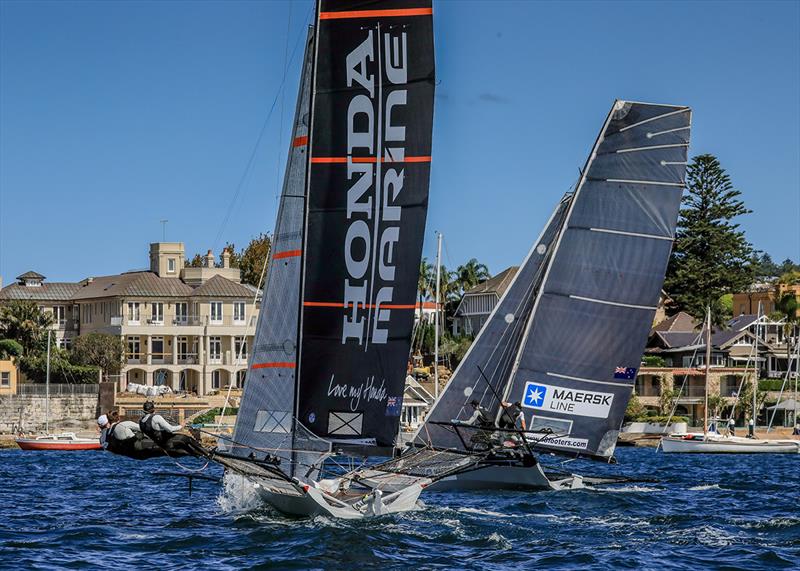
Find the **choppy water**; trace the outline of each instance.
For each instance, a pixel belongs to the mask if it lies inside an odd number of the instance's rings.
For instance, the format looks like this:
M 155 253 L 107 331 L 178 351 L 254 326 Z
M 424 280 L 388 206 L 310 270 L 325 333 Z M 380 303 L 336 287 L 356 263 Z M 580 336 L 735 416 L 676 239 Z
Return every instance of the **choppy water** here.
M 207 481 L 196 482 L 192 497 L 187 494 L 185 481 L 151 474 L 177 470 L 169 460 L 138 462 L 98 452 L 79 453 L 0 451 L 0 569 L 87 568 L 98 564 L 111 568 L 215 569 L 270 568 L 443 568 L 494 569 L 517 568 L 586 569 L 779 569 L 800 567 L 800 456 L 691 456 L 655 454 L 652 449 L 619 449 L 617 466 L 569 463 L 566 467 L 584 473 L 607 473 L 658 479 L 658 483 L 627 484 L 613 489 L 550 493 L 496 492 L 480 493 L 430 493 L 423 496 L 428 507 L 421 511 L 356 522 L 319 518 L 302 520 L 283 517 L 265 510 L 231 512 L 220 498 L 221 485 Z

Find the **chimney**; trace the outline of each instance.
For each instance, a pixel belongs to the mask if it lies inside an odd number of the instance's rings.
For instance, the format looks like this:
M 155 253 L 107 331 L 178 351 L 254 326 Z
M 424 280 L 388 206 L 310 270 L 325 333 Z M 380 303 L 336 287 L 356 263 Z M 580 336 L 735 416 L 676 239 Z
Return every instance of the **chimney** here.
M 213 255 L 212 250 L 209 249 L 205 257 L 205 266 L 208 268 L 214 268 L 215 258 L 214 253 Z
M 230 250 L 228 248 L 224 248 L 221 255 L 222 261 L 222 267 L 228 269 L 226 268 L 230 268 L 230 264 L 231 254 Z

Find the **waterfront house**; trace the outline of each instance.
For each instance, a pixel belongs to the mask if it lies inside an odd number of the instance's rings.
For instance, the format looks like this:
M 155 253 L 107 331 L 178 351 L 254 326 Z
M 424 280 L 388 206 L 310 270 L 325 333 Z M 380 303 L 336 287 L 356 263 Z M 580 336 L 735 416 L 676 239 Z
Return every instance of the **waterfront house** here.
M 215 267 L 214 256 L 209 252 L 205 258 L 203 267 L 185 267 L 185 252 L 183 243 L 155 243 L 150 245 L 150 269 L 114 275 L 87 278 L 72 298 L 79 307 L 81 334 L 96 332 L 120 335 L 126 349 L 120 389 L 130 382 L 149 385 L 167 385 L 176 391 L 184 391 L 201 396 L 230 386 L 244 386 L 249 348 L 252 344 L 259 306 L 252 307 L 257 293 L 254 287 L 240 283 L 239 270 L 230 266 L 230 253 L 223 251 L 221 267 Z
M 42 312 L 50 314 L 53 320 L 51 327 L 57 346 L 68 349 L 79 333 L 77 309 L 72 300 L 72 295 L 81 287 L 80 283 L 72 282 L 47 282 L 45 276 L 33 271 L 29 271 L 16 277 L 17 282 L 0 289 L 0 304 L 8 303 L 12 301 L 31 301 L 37 304 Z
M 645 363 L 640 369 L 636 381 L 635 391 L 641 403 L 648 408 L 660 408 L 663 393 L 681 391 L 677 401 L 676 414 L 690 417 L 695 424 L 702 416 L 706 388 L 705 373 L 706 342 L 699 323 L 686 313 L 679 313 L 652 328 L 645 352 Z M 754 346 L 757 342 L 755 333 L 748 328 L 732 327 L 728 329 L 713 332 L 711 338 L 711 356 L 709 378 L 709 395 L 721 395 L 728 404 L 733 402 L 743 383 L 752 383 L 755 373 Z M 762 356 L 774 348 L 762 338 L 758 343 L 758 351 Z M 759 363 L 763 363 L 765 358 L 761 357 Z M 727 325 L 735 324 L 734 319 Z
M 496 305 L 511 283 L 518 269 L 516 265 L 505 270 L 465 292 L 455 312 L 452 327 L 453 335 L 476 335 L 485 323 Z

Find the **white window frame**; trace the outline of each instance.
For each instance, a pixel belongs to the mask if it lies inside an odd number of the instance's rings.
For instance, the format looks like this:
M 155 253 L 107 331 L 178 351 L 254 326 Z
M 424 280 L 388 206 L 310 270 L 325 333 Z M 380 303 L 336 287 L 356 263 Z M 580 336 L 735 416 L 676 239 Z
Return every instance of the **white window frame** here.
M 176 337 L 178 359 L 184 361 L 189 358 L 189 346 L 190 348 L 188 337 L 182 336 Z
M 178 324 L 188 324 L 188 312 L 189 306 L 188 302 L 175 302 L 175 322 Z
M 221 389 L 221 371 L 218 369 L 211 372 L 211 389 Z
M 244 324 L 246 321 L 246 303 L 242 301 L 234 301 L 233 304 L 233 319 L 235 324 Z
M 140 302 L 128 302 L 128 325 L 140 325 L 141 311 Z
M 166 362 L 165 349 L 166 345 L 164 336 L 152 336 L 150 341 L 151 359 L 153 363 L 157 362 L 162 363 Z M 160 341 L 161 345 L 161 351 L 157 353 L 160 355 L 156 358 L 155 343 Z
M 141 360 L 141 340 L 139 336 L 128 336 L 126 341 L 127 359 L 130 361 L 137 361 L 137 362 Z M 136 348 L 136 351 L 132 350 L 132 346 Z
M 239 354 L 240 347 L 243 343 L 243 348 L 241 356 L 241 360 L 245 365 L 247 362 L 248 356 L 248 346 L 246 337 L 240 336 L 235 336 L 234 339 L 234 352 L 233 357 L 234 361 L 240 357 Z
M 163 302 L 151 302 L 151 315 L 150 324 L 155 325 L 164 325 L 164 306 Z
M 218 364 L 222 362 L 222 338 L 219 336 L 210 336 L 209 341 L 208 362 L 211 363 Z M 214 349 L 217 349 L 216 353 Z
M 1 372 L 0 373 L 0 387 L 10 387 L 11 385 L 11 373 L 8 371 L 3 371 Z
M 223 301 L 209 301 L 210 307 L 210 312 L 209 317 L 210 323 L 215 324 L 223 324 Z M 218 308 L 218 311 L 214 310 Z
M 176 262 L 175 258 L 168 258 L 167 261 L 167 273 L 175 273 L 176 271 Z
M 54 323 L 61 327 L 65 326 L 66 322 L 66 306 L 60 305 L 53 306 L 53 311 Z

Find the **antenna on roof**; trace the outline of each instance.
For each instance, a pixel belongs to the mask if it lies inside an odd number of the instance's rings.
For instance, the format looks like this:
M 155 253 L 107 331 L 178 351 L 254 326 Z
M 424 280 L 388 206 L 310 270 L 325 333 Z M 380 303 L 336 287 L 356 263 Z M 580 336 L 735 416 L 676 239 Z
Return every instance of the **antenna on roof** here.
M 161 219 L 160 222 L 162 225 L 162 242 L 166 242 L 166 226 L 169 220 L 165 219 Z

